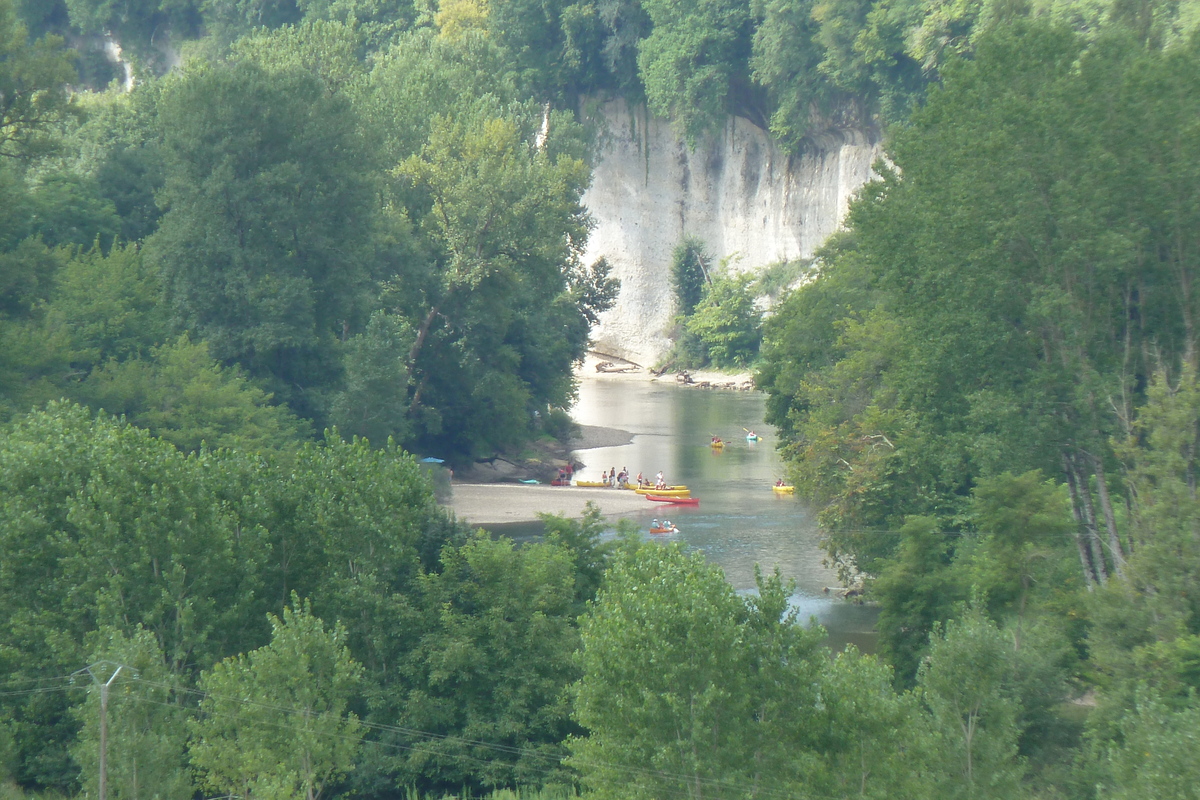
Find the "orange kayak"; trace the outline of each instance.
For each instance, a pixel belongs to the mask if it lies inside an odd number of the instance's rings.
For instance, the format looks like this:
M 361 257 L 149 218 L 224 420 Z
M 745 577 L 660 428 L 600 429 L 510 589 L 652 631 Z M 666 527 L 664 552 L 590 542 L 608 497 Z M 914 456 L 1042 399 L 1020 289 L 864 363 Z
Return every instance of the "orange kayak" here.
M 686 497 L 666 496 L 651 494 L 645 494 L 644 497 L 650 501 L 672 503 L 682 505 L 699 505 L 699 498 Z

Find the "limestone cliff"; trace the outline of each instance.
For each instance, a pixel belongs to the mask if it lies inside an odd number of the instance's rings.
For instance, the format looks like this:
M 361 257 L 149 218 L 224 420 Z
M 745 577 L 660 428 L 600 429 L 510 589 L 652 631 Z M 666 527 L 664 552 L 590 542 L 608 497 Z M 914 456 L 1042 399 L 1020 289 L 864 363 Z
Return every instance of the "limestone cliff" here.
M 643 108 L 629 108 L 621 99 L 601 104 L 590 116 L 601 130 L 593 183 L 583 198 L 595 221 L 586 256 L 588 264 L 604 255 L 623 284 L 616 306 L 604 314 L 592 337 L 594 349 L 645 365 L 654 364 L 670 346 L 666 336 L 675 310 L 669 275 L 670 253 L 685 235 L 701 239 L 717 259 L 732 258 L 738 270 L 755 269 L 780 260 L 809 257 L 841 223 L 852 195 L 871 176 L 871 165 L 882 153 L 876 136 L 857 130 L 837 130 L 820 137 L 802 154 L 789 157 L 774 145 L 766 132 L 742 118 L 732 117 L 719 134 L 690 148 L 668 122 L 647 116 Z

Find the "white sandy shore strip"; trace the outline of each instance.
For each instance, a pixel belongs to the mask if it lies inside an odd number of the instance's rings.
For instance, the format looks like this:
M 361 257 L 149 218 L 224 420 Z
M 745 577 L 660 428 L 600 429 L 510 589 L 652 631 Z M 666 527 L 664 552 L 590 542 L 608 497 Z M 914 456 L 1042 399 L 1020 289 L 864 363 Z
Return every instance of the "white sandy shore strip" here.
M 633 434 L 624 430 L 600 426 L 586 425 L 580 425 L 577 433 L 571 440 L 571 450 L 576 451 L 597 448 L 622 446 L 633 441 Z
M 504 483 L 483 484 L 467 483 L 454 483 L 449 508 L 459 519 L 473 525 L 483 525 L 535 521 L 540 513 L 560 515 L 570 518 L 581 518 L 588 500 L 594 502 L 606 518 L 623 517 L 651 511 L 652 502 L 629 490 L 606 488 L 561 487 Z
M 614 381 L 634 381 L 678 383 L 675 371 L 659 376 L 652 375 L 647 367 L 612 356 L 591 351 L 586 356 L 583 362 L 576 370 L 576 376 L 583 380 Z M 742 384 L 753 380 L 752 372 L 746 371 L 733 373 L 702 369 L 688 371 L 695 383 L 708 382 L 718 386 L 729 383 Z M 619 367 L 637 368 L 629 372 L 598 372 L 595 366 L 605 361 Z

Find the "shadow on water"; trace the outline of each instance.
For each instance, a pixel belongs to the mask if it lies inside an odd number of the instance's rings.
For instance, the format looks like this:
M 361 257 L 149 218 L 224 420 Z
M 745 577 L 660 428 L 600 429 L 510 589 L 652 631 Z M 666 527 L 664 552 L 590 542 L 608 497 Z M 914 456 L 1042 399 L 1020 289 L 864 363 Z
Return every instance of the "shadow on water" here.
M 771 486 L 784 472 L 776 451 L 773 432 L 764 425 L 765 398 L 760 393 L 690 389 L 663 382 L 584 380 L 572 416 L 581 424 L 623 429 L 634 435 L 630 444 L 576 452 L 577 459 L 587 465 L 576 474 L 580 480 L 598 480 L 604 470 L 627 468 L 633 476 L 640 471 L 650 480 L 661 469 L 668 483 L 688 485 L 700 506 L 670 506 L 647 501 L 646 510 L 632 517 L 647 539 L 681 543 L 685 548 L 700 551 L 721 569 L 738 592 L 754 591 L 754 565 L 766 572 L 778 568 L 785 580 L 794 579 L 798 588 L 792 600 L 802 619 L 814 618 L 829 631 L 831 647 L 840 648 L 852 643 L 867 653 L 874 650 L 877 610 L 829 596 L 824 589 L 839 586 L 835 572 L 824 565 L 819 533 L 811 512 L 799 498 L 776 494 Z M 543 535 L 541 522 L 484 526 L 520 542 Z M 668 536 L 652 536 L 648 531 L 652 518 L 673 520 L 681 532 Z M 727 443 L 720 451 L 710 447 L 711 436 L 718 436 Z M 761 441 L 747 441 L 748 430 L 763 436 Z

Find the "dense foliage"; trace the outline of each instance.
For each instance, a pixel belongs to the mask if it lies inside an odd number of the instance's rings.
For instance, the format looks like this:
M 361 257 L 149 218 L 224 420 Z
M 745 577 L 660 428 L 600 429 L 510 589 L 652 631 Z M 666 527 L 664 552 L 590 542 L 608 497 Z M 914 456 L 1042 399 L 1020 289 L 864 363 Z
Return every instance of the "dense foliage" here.
M 120 4 L 103 0 L 23 0 L 17 3 L 34 32 L 81 33 L 97 40 L 81 52 L 79 71 L 94 83 L 120 77 L 99 51 L 103 34 L 117 38 L 140 73 L 161 73 L 202 30 L 209 34 L 196 49 L 209 52 L 256 31 L 307 22 L 334 21 L 352 25 L 361 35 L 361 47 L 382 52 L 408 31 L 433 25 L 448 39 L 460 41 L 482 32 L 505 52 L 510 73 L 536 99 L 571 106 L 580 94 L 618 93 L 676 121 L 690 139 L 719 128 L 727 113 L 739 114 L 771 131 L 788 150 L 800 150 L 814 131 L 847 124 L 864 125 L 902 121 L 955 59 L 973 54 L 981 36 L 1027 16 L 1064 23 L 1092 38 L 1112 24 L 1130 29 L 1141 42 L 1157 48 L 1182 42 L 1200 23 L 1194 4 L 1157 0 L 1141 2 L 1079 0 L 720 0 L 445 0 L 427 4 L 401 0 L 144 0 Z
M 715 265 L 701 242 L 689 236 L 677 246 L 672 254 L 671 279 L 679 312 L 672 351 L 667 357 L 669 365 L 681 368 L 715 367 L 745 369 L 757 358 L 761 339 L 762 299 L 769 293 L 766 286 L 772 267 L 759 276 L 748 273 L 732 273 L 726 260 Z
M 767 323 L 761 376 L 792 476 L 819 505 L 830 552 L 847 577 L 857 574 L 880 605 L 880 653 L 894 665 L 901 686 L 930 679 L 931 636 L 972 605 L 1003 626 L 1031 661 L 1031 680 L 1055 664 L 1074 672 L 1077 690 L 1097 692 L 1077 773 L 1036 776 L 1086 796 L 1176 793 L 1183 784 L 1171 778 L 1151 789 L 1150 773 L 1177 748 L 1174 732 L 1194 713 L 1197 676 L 1190 661 L 1200 624 L 1195 521 L 1196 444 L 1200 420 L 1196 383 L 1197 178 L 1191 153 L 1197 152 L 1200 38 L 1164 44 L 1144 28 L 1115 26 L 1089 38 L 1062 25 L 1022 22 L 979 35 L 971 44 L 974 57 L 945 67 L 943 83 L 891 138 L 888 163 L 852 207 L 847 229 L 821 251 L 816 280 L 791 294 Z M 1033 718 L 1027 705 L 1018 752 L 1043 760 L 1062 718 Z M 1148 708 L 1164 733 L 1161 743 L 1145 740 Z M 1038 678 L 1044 698 L 1066 698 L 1066 689 Z
M 177 35 L 189 13 L 213 14 L 241 37 L 224 44 L 214 35 L 184 67 L 156 80 L 150 71 L 129 91 L 68 95 L 72 53 L 53 34 L 31 39 L 11 0 L 0 3 L 5 107 L 0 113 L 0 181 L 6 207 L 0 224 L 0 375 L 0 404 L 5 418 L 61 396 L 124 415 L 187 449 L 234 444 L 284 450 L 334 424 L 381 447 L 391 438 L 406 447 L 458 461 L 519 447 L 543 433 L 538 421 L 573 397 L 572 367 L 583 355 L 590 327 L 614 299 L 617 286 L 606 265 L 581 262 L 590 222 L 579 201 L 589 179 L 584 131 L 569 115 L 543 107 L 510 53 L 478 30 L 442 37 L 425 26 L 374 41 L 358 25 L 314 17 L 300 26 L 271 30 L 267 22 L 300 21 L 300 9 L 263 7 L 240 28 L 228 21 L 245 4 L 206 4 L 190 12 L 172 5 Z M 148 8 L 112 19 L 109 4 L 70 3 L 69 18 L 83 30 L 120 30 Z
M 186 759 L 203 787 L 259 795 L 319 793 L 321 784 L 386 796 L 408 785 L 428 789 L 540 785 L 555 776 L 563 739 L 576 731 L 564 690 L 574 678 L 575 621 L 597 584 L 604 557 L 597 540 L 602 524 L 594 511 L 581 522 L 552 519 L 549 542 L 521 548 L 469 534 L 441 511 L 416 460 L 393 448 L 371 449 L 364 442 L 307 444 L 280 461 L 232 449 L 188 454 L 136 427 L 58 403 L 5 429 L 0 451 L 0 660 L 6 690 L 0 704 L 5 780 L 65 789 L 96 778 L 95 699 L 72 674 L 92 662 L 102 683 L 121 665 L 110 707 L 110 787 L 121 797 L 136 797 L 138 779 L 162 781 L 163 796 L 191 796 Z
M 115 797 L 189 798 L 198 792 L 306 798 L 553 788 L 613 797 L 1190 797 L 1200 681 L 1200 562 L 1196 481 L 1200 404 L 1195 278 L 1200 247 L 1200 41 L 1194 2 L 757 1 L 297 0 L 0 0 L 0 783 L 72 793 L 94 785 L 99 768 L 97 684 L 108 681 L 109 787 Z M 879 655 L 829 654 L 795 616 L 779 575 L 742 597 L 698 557 L 632 540 L 600 545 L 601 517 L 548 520 L 546 541 L 521 547 L 467 531 L 440 511 L 411 450 L 466 461 L 559 429 L 591 324 L 616 298 L 607 263 L 581 263 L 590 222 L 580 200 L 590 177 L 581 96 L 615 91 L 675 120 L 693 141 L 736 112 L 766 127 L 794 154 L 823 126 L 887 125 L 888 157 L 808 276 L 763 320 L 765 282 L 730 275 L 690 241 L 676 254 L 682 357 L 720 366 L 758 365 L 792 477 L 820 510 L 831 559 L 880 606 Z M 106 36 L 131 59 L 132 83 L 98 51 Z

